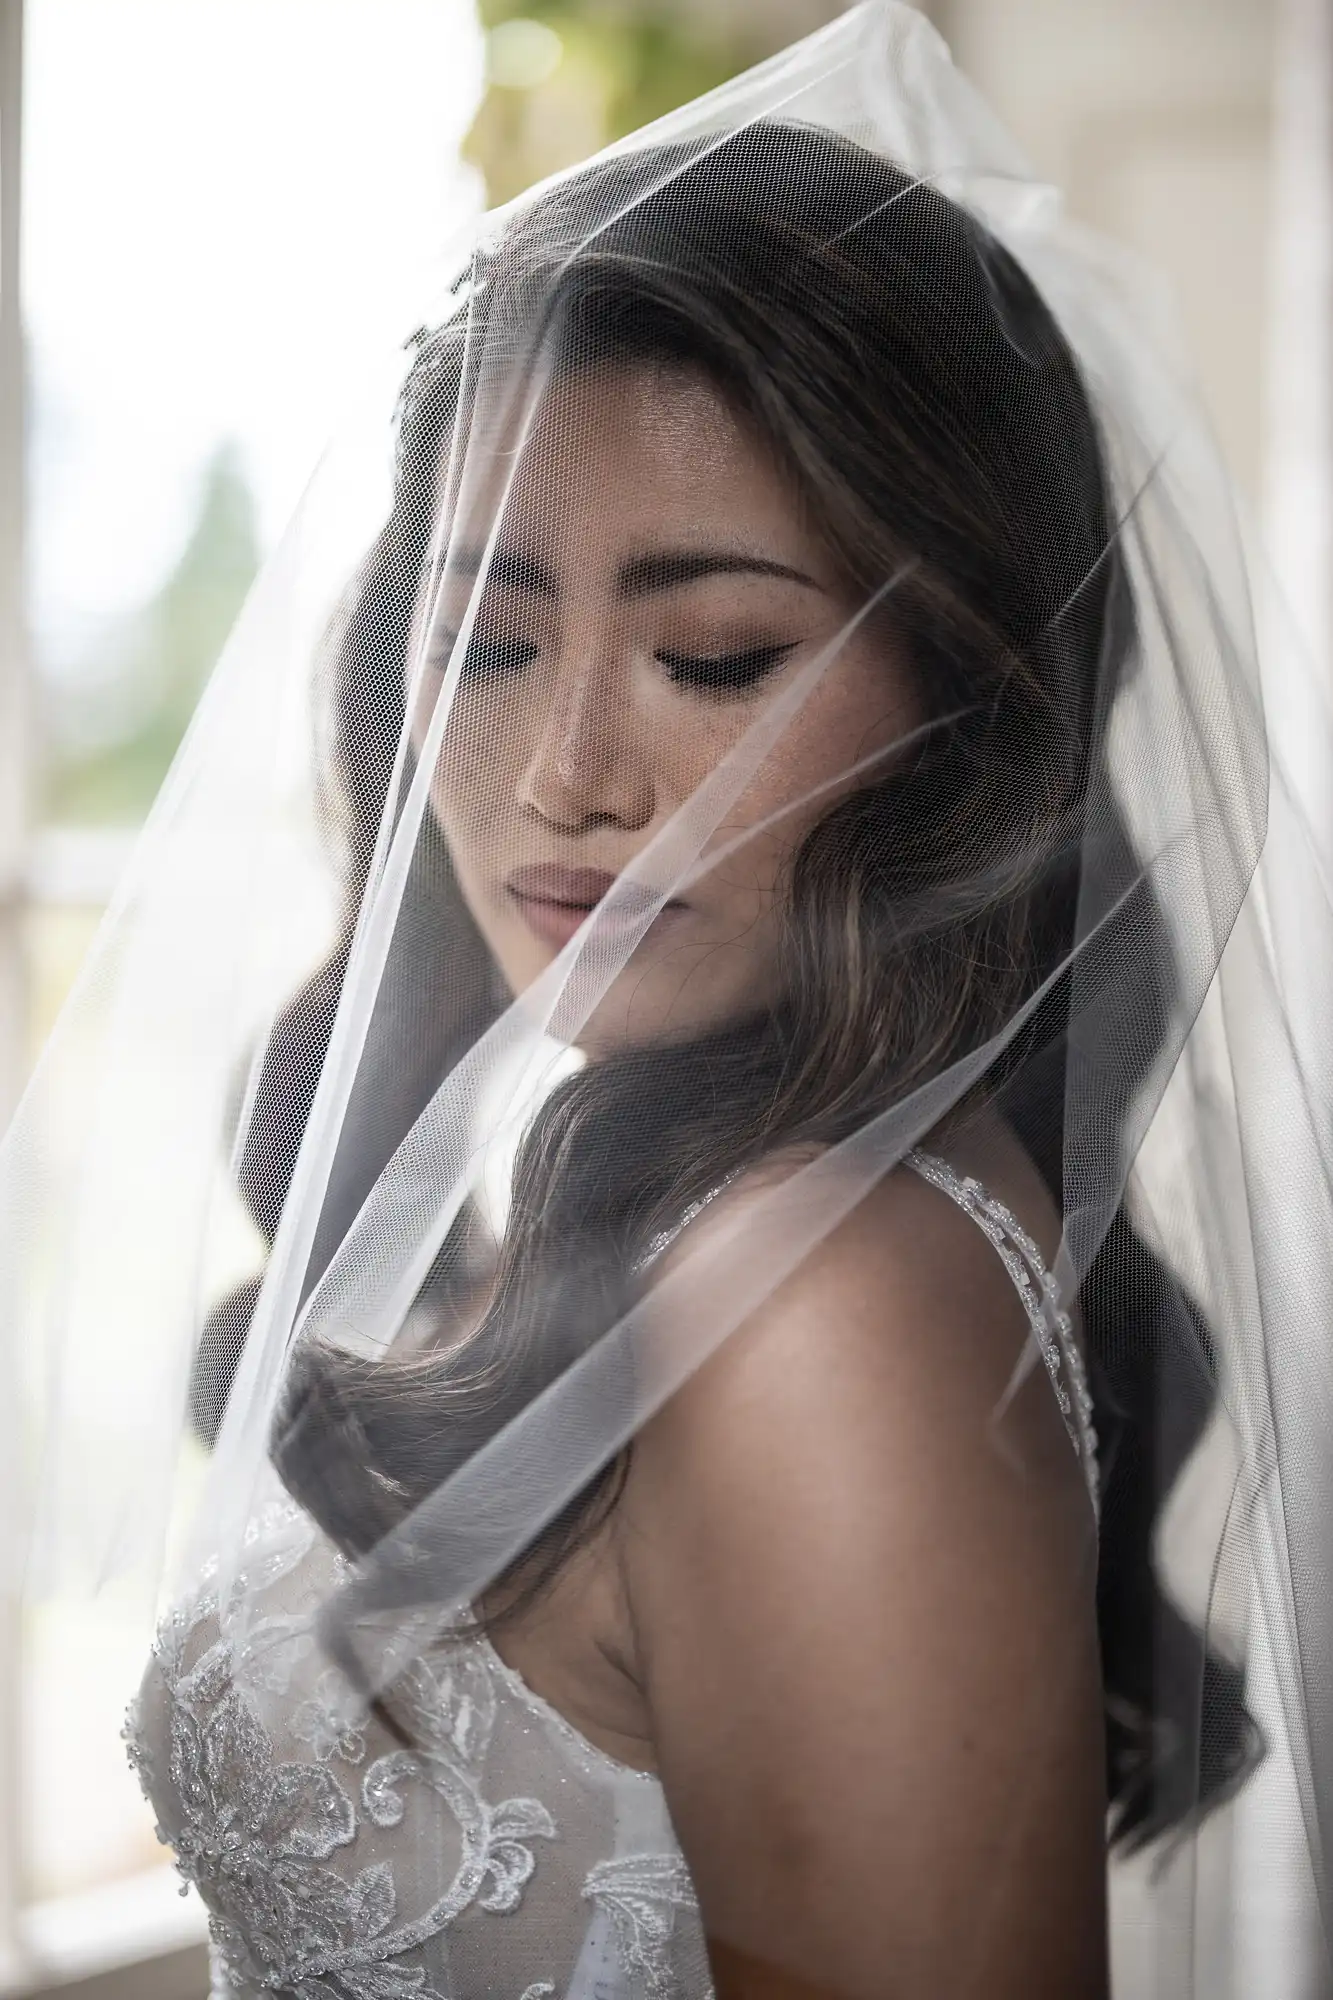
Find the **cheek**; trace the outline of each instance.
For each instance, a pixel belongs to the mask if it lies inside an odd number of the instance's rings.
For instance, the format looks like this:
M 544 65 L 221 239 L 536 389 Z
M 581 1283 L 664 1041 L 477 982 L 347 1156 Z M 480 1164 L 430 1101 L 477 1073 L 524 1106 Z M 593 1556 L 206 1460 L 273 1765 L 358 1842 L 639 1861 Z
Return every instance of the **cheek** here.
M 460 692 L 455 698 L 437 754 L 430 794 L 437 818 L 450 841 L 472 841 L 502 827 L 512 814 L 525 755 L 511 705 Z
M 917 725 L 916 699 L 884 672 L 881 662 L 851 663 L 848 673 L 826 680 L 785 733 L 742 798 L 739 822 L 753 826 L 773 815 L 781 815 L 774 832 L 788 850 L 796 847 L 806 831 L 848 791 L 870 783 L 889 769 L 893 751 Z
M 660 817 L 686 804 L 744 738 L 754 714 L 743 704 L 732 704 L 675 686 L 657 665 L 648 660 L 636 660 L 628 682 L 631 698 L 624 712 L 623 726 L 636 755 L 651 773 Z
M 807 788 L 820 784 L 835 785 L 840 778 L 852 783 L 869 782 L 888 767 L 889 754 L 912 732 L 921 718 L 921 702 L 909 677 L 897 663 L 868 648 L 848 653 L 844 672 L 830 678 L 812 700 L 798 752 Z
M 873 782 L 891 767 L 892 752 L 920 723 L 920 703 L 904 675 L 895 674 L 878 655 L 848 660 L 846 673 L 826 679 L 774 749 L 711 844 L 720 848 L 741 838 L 741 844 L 716 869 L 717 888 L 764 897 L 779 889 L 786 868 L 810 830 L 848 793 Z

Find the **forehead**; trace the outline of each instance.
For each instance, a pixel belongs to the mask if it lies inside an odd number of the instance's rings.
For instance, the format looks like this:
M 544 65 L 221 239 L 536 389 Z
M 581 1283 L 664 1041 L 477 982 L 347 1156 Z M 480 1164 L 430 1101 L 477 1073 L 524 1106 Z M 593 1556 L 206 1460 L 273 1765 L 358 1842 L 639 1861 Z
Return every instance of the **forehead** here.
M 704 375 L 678 367 L 646 365 L 581 371 L 553 380 L 542 389 L 521 437 L 507 446 L 482 447 L 482 462 L 465 476 L 466 496 L 454 523 L 454 536 L 472 544 L 485 541 L 500 511 L 504 543 L 523 547 L 550 564 L 575 548 L 582 564 L 660 545 L 763 545 L 779 560 L 810 559 L 813 540 L 797 493 L 766 444 Z

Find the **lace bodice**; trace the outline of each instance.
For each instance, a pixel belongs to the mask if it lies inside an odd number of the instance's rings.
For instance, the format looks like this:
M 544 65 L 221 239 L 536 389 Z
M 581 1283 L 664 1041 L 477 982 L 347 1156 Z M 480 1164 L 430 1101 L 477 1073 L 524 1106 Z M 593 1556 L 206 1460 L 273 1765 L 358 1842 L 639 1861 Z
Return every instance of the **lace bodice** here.
M 130 1753 L 183 1877 L 195 1883 L 211 1914 L 215 1996 L 289 1995 L 291 2000 L 705 2000 L 711 1987 L 697 1902 L 659 1782 L 601 1753 L 532 1692 L 475 1631 L 444 1633 L 396 1685 L 395 1701 L 413 1748 L 395 1742 L 327 1665 L 312 1630 L 313 1613 L 336 1583 L 343 1561 L 293 1505 L 278 1503 L 253 1523 L 243 1567 L 246 1601 L 259 1606 L 242 1637 L 221 1609 L 213 1576 L 165 1619 L 126 1733 Z M 1092 1482 L 1091 1404 L 1067 1316 L 1033 1242 L 1001 1204 L 938 1160 L 918 1153 L 909 1163 L 969 1213 L 995 1245 L 1023 1299 L 1069 1429 Z
M 196 1884 L 211 1913 L 215 1995 L 385 2000 L 671 2000 L 705 1994 L 709 1981 L 695 1901 L 658 1782 L 598 1752 L 526 1687 L 479 1635 L 440 1640 L 395 1687 L 395 1704 L 415 1748 L 409 1753 L 363 1712 L 321 1656 L 310 1623 L 342 1564 L 295 1507 L 277 1506 L 256 1524 L 246 1559 L 248 1593 L 262 1570 L 262 1612 L 243 1644 L 220 1637 L 217 1592 L 209 1583 L 165 1621 L 127 1731 L 131 1754 L 183 1876 Z

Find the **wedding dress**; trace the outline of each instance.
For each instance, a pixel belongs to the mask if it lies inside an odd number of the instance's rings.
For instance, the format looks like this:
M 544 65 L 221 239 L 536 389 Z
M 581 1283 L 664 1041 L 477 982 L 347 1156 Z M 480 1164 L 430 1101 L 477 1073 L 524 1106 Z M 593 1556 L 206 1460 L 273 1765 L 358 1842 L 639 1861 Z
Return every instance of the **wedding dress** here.
M 701 2000 L 710 1980 L 702 1933 L 734 1885 L 706 1837 L 786 1769 L 847 1881 L 848 1992 L 879 2000 L 879 1962 L 923 1914 L 873 1839 L 843 1840 L 852 1789 L 870 1825 L 908 1750 L 932 1759 L 890 1833 L 938 1885 L 982 1810 L 924 1820 L 967 1781 L 934 1775 L 960 1741 L 1003 1745 L 1030 1689 L 1045 1700 L 1070 1628 L 1086 1643 L 1082 1886 L 1101 1895 L 1103 1772 L 1113 1912 L 1133 1908 L 1134 2000 L 1303 2000 L 1330 1971 L 1324 1858 L 1333 1842 L 1333 1534 L 1332 822 L 1307 773 L 1333 722 L 1316 668 L 1257 622 L 1229 482 L 1153 289 L 1125 257 L 1070 221 L 912 7 L 867 0 L 788 52 L 478 221 L 424 323 L 366 382 L 248 603 L 0 1153 L 0 1326 L 17 1449 L 0 1584 L 31 1621 L 113 1590 L 154 1651 L 129 1743 L 166 1838 L 211 1910 L 219 1992 L 363 2000 Z M 846 1527 L 881 1462 L 860 1463 L 837 1530 L 873 1567 L 885 1518 L 921 1511 L 881 1595 L 877 1568 L 826 1615 L 880 1619 L 854 1664 L 880 1735 L 825 1755 L 828 1730 L 863 1712 L 830 1671 L 753 1752 L 748 1787 L 709 1759 L 695 1822 L 657 1784 L 589 1747 L 506 1667 L 470 1612 L 577 1549 L 682 1408 L 698 1413 L 741 1344 L 856 1239 L 840 1306 L 784 1332 L 818 1403 L 841 1310 L 892 1326 L 903 1243 L 877 1221 L 907 1198 L 963 1239 L 1030 1340 L 985 1380 L 988 1327 L 941 1254 L 934 1303 L 897 1332 L 954 1324 L 955 1395 L 922 1398 L 918 1484 Z M 999 1592 L 1003 1507 L 963 1506 L 953 1595 L 918 1645 L 895 1609 L 942 1512 L 936 1476 L 1011 1496 L 1048 1490 L 1026 1418 L 1044 1373 L 1079 1573 L 1047 1625 L 1012 1614 L 1050 1551 Z M 924 1659 L 991 1668 L 1028 1642 L 1019 1694 L 932 1684 L 950 1726 L 920 1731 L 902 1677 Z M 1012 1951 L 1055 1936 L 1063 1906 L 1037 1863 L 1009 1883 Z M 675 1745 L 725 1740 L 740 1701 L 719 1668 Z M 985 1941 L 979 1913 L 951 1908 L 923 1963 Z M 819 1551 L 767 1603 L 837 1583 Z M 1044 1738 L 1003 1797 L 1066 1766 Z M 706 1514 L 713 1489 L 687 1458 L 676 1489 Z M 1064 1860 L 1061 1802 L 1034 1816 Z M 743 1636 L 788 1659 L 766 1615 Z M 834 1491 L 844 1433 L 821 1431 Z M 1097 1502 L 1088 1513 L 1056 1416 Z M 772 1939 L 712 1938 L 754 1958 Z
M 349 1568 L 294 1505 L 280 1502 L 252 1526 L 244 1557 L 244 1577 L 261 1610 L 240 1661 L 220 1628 L 215 1578 L 187 1597 L 159 1628 L 152 1666 L 127 1727 L 128 1749 L 185 1879 L 196 1886 L 211 1913 L 214 1995 L 258 2000 L 263 1993 L 354 1996 L 354 2000 L 501 2000 L 703 2000 L 712 1991 L 698 1905 L 659 1779 L 598 1749 L 508 1667 L 483 1632 L 446 1633 L 407 1669 L 395 1692 L 413 1747 L 397 1745 L 322 1657 L 311 1620 Z M 994 1246 L 1019 1294 L 1080 1462 L 1095 1477 L 1095 1448 L 1083 1365 L 1055 1284 L 1030 1236 L 1001 1202 L 934 1156 L 914 1153 L 907 1162 L 970 1215 Z

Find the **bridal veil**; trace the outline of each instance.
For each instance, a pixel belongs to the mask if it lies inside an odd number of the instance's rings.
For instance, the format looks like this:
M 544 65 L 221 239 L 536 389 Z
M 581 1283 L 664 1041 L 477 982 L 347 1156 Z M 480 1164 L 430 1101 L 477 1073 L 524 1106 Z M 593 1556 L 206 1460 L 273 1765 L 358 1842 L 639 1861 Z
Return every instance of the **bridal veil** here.
M 1245 556 L 1224 473 L 1149 288 L 1125 258 L 1073 226 L 910 8 L 872 0 L 784 55 L 485 218 L 448 294 L 369 390 L 255 588 L 0 1154 L 0 1282 L 22 1413 L 25 1516 L 5 1529 L 27 1601 L 133 1584 L 148 1611 L 210 1565 L 227 1638 L 263 1678 L 263 1576 L 253 1526 L 293 1491 L 347 1556 L 307 1626 L 363 1698 L 386 1698 L 425 1633 L 479 1601 L 531 1548 L 559 1548 L 646 1420 L 918 1144 L 989 1107 L 1022 1138 L 1060 1210 L 1060 1294 L 1081 1297 L 1082 1336 L 1051 1306 L 1050 1341 L 1086 1345 L 1091 1406 L 1065 1409 L 1100 1513 L 1102 1619 L 1134 1656 L 1108 1697 L 1121 1990 L 1144 1997 L 1267 1993 L 1266 1923 L 1318 1979 L 1333 1764 L 1330 1057 L 1333 936 L 1327 831 L 1295 784 L 1282 722 L 1307 661 L 1257 644 Z M 552 596 L 515 526 L 539 484 L 551 549 L 589 415 L 629 370 L 699 366 L 729 393 L 838 558 L 845 607 L 834 630 L 780 660 L 762 631 L 719 651 L 666 639 L 652 670 L 714 705 L 716 751 L 613 879 L 583 885 L 486 873 L 548 859 L 515 839 L 512 785 L 536 640 L 511 607 Z M 921 699 L 899 725 L 764 814 L 748 808 L 836 684 L 849 648 L 873 640 L 909 658 Z M 774 970 L 761 1007 L 741 1020 L 709 1013 L 743 939 L 687 933 L 677 915 L 711 877 L 749 895 Z M 500 965 L 479 909 L 524 890 L 568 915 L 528 977 Z M 794 1163 L 658 1269 L 659 1244 L 729 1181 L 784 1147 Z M 758 863 L 788 823 L 806 829 L 791 866 L 801 937 L 777 936 Z M 416 1375 L 417 1403 L 386 1385 L 386 1356 Z M 1001 1404 L 976 1449 L 1006 1448 Z

